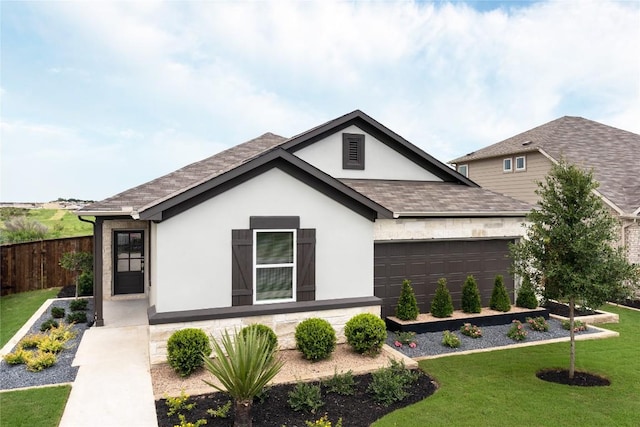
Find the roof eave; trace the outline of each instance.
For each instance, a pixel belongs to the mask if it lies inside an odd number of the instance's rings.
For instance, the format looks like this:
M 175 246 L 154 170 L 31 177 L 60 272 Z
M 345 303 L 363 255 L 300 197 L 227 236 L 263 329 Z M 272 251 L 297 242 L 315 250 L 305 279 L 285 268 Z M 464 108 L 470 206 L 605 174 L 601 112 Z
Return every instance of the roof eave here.
M 408 211 L 393 213 L 393 218 L 410 217 L 526 217 L 529 211 L 477 211 L 473 212 L 455 211 L 430 212 Z

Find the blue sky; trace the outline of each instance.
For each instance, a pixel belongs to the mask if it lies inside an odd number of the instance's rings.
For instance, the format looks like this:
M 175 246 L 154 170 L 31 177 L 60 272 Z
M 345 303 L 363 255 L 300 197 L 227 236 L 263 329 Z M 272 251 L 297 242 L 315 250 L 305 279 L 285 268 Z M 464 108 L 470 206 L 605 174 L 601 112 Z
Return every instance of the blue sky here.
M 463 1 L 449 2 L 144 2 L 1 2 L 1 73 L 0 77 L 1 201 L 47 201 L 62 197 L 102 199 L 269 131 L 289 137 L 359 108 L 443 162 L 565 115 L 580 116 L 640 134 L 640 1 L 561 1 L 525 2 Z

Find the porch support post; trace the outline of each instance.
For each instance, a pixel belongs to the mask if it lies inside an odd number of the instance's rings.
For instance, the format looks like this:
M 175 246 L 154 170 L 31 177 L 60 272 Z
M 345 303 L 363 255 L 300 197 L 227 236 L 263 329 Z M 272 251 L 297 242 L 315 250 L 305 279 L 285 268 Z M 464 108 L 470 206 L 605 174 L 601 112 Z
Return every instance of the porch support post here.
M 100 217 L 96 217 L 94 228 L 94 298 L 95 322 L 95 326 L 104 326 L 103 311 L 103 223 L 104 219 Z

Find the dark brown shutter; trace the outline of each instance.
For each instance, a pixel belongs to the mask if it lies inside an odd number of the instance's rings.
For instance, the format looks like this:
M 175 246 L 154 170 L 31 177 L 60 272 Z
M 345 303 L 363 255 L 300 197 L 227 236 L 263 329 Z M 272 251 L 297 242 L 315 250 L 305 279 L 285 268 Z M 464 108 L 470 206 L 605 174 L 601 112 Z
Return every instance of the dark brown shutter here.
M 232 306 L 252 305 L 253 299 L 253 247 L 253 234 L 252 230 L 232 230 Z
M 315 301 L 315 246 L 316 242 L 315 235 L 315 229 L 297 229 L 297 301 Z

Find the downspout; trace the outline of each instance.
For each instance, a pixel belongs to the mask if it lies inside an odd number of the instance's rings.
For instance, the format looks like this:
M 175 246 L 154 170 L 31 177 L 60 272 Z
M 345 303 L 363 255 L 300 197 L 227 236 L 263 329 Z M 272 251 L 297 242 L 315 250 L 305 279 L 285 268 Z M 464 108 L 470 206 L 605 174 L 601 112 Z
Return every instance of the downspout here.
M 79 215 L 78 217 L 80 221 L 92 224 L 93 226 L 93 259 L 94 281 L 93 293 L 94 295 L 94 322 L 95 326 L 104 326 L 103 311 L 103 300 L 102 277 L 102 220 L 97 216 L 95 222 L 86 219 Z

